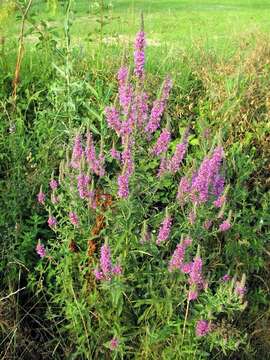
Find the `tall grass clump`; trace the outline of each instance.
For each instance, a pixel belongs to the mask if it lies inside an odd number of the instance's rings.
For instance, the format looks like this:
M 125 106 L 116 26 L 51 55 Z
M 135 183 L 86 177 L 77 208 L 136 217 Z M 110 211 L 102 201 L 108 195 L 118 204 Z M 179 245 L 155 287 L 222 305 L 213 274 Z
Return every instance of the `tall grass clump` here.
M 227 153 L 224 148 L 221 132 L 211 133 L 208 127 L 201 126 L 199 131 L 191 122 L 173 126 L 166 110 L 173 85 L 172 80 L 168 74 L 153 98 L 147 91 L 148 76 L 145 70 L 145 33 L 143 29 L 137 34 L 134 46 L 134 65 L 121 64 L 117 75 L 118 93 L 104 109 L 105 123 L 101 121 L 96 131 L 85 125 L 77 127 L 73 143 L 66 146 L 66 154 L 58 170 L 54 169 L 49 182 L 41 186 L 36 198 L 41 213 L 47 212 L 46 220 L 52 236 L 38 238 L 35 247 L 40 258 L 35 272 L 30 275 L 30 287 L 38 295 L 45 293 L 49 298 L 46 317 L 55 323 L 55 330 L 63 340 L 67 358 L 105 359 L 109 358 L 178 359 L 220 357 L 240 350 L 246 343 L 246 334 L 235 326 L 237 319 L 247 306 L 246 297 L 249 287 L 249 280 L 241 268 L 227 260 L 225 248 L 239 220 L 234 208 L 235 188 L 230 186 Z M 197 145 L 195 152 L 191 142 L 195 136 Z

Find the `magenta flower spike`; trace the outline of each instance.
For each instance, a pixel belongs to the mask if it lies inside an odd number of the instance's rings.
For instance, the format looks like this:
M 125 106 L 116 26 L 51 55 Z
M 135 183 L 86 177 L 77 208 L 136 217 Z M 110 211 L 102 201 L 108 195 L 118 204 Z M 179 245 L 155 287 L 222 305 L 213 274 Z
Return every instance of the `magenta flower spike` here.
M 74 212 L 69 212 L 69 217 L 71 224 L 75 225 L 73 226 L 78 226 L 79 224 L 79 219 L 76 213 Z
M 111 253 L 109 245 L 104 244 L 101 248 L 100 264 L 102 272 L 104 275 L 105 276 L 110 276 L 112 269 L 111 257 Z
M 168 148 L 169 143 L 171 138 L 171 135 L 169 131 L 165 128 L 166 129 L 163 129 L 158 139 L 152 150 L 152 153 L 157 156 L 161 154 L 166 152 Z
M 129 175 L 126 173 L 122 174 L 124 175 L 119 175 L 118 178 L 118 196 L 121 198 L 127 198 L 129 194 Z
M 36 246 L 36 251 L 38 255 L 42 258 L 46 256 L 46 250 L 44 245 L 39 241 L 38 240 L 38 244 Z
M 165 242 L 168 238 L 169 237 L 172 224 L 172 220 L 171 216 L 167 215 L 166 216 L 161 225 L 159 231 L 158 237 L 156 241 L 156 244 L 159 245 L 163 242 Z
M 57 221 L 55 217 L 51 216 L 50 215 L 47 222 L 50 228 L 55 228 L 57 224 Z
M 144 92 L 140 92 L 142 93 L 137 94 L 135 98 L 136 111 L 137 117 L 136 122 L 139 129 L 141 129 L 144 127 L 148 117 L 148 95 Z
M 119 345 L 119 341 L 118 338 L 114 337 L 110 342 L 110 348 L 112 351 L 116 349 Z
M 94 270 L 94 275 L 97 281 L 98 280 L 111 280 L 113 276 L 118 276 L 122 274 L 122 267 L 118 264 L 114 266 L 112 265 L 111 256 L 111 251 L 109 245 L 105 244 L 101 247 L 100 264 L 100 269 L 98 268 Z
M 140 79 L 142 79 L 144 76 L 145 53 L 145 47 L 146 43 L 145 38 L 145 34 L 143 31 L 139 31 L 141 32 L 138 32 L 135 40 L 134 62 L 135 66 L 134 72 L 136 76 Z
M 50 181 L 50 187 L 52 190 L 56 190 L 58 188 L 58 184 L 57 180 L 53 179 Z
M 205 320 L 199 320 L 196 325 L 196 336 L 201 337 L 205 336 L 206 335 L 210 332 L 211 328 L 209 322 Z
M 82 159 L 83 155 L 83 148 L 81 142 L 81 136 L 79 135 L 78 134 L 75 138 L 72 155 L 71 163 L 71 167 L 74 168 L 79 168 L 81 159 Z
M 192 239 L 191 238 L 187 238 L 182 241 L 182 242 L 178 244 L 175 250 L 169 263 L 169 267 L 168 268 L 169 272 L 173 272 L 171 271 L 178 269 L 184 272 L 185 273 L 189 273 L 191 269 L 192 264 L 188 263 L 183 263 L 185 255 L 186 248 L 191 245 L 192 241 Z
M 129 110 L 131 103 L 133 95 L 133 91 L 132 87 L 128 82 L 128 68 L 126 67 L 121 67 L 118 72 L 118 88 L 119 102 L 124 114 L 127 115 L 129 112 Z
M 171 160 L 170 161 L 170 171 L 174 174 L 178 171 L 186 153 L 187 149 L 187 142 L 183 142 L 183 143 L 178 144 L 177 143 L 175 152 Z
M 220 232 L 224 232 L 228 231 L 231 227 L 231 225 L 229 221 L 227 220 L 223 221 L 219 226 L 219 230 Z
M 160 99 L 155 100 L 152 108 L 149 121 L 145 128 L 145 132 L 151 135 L 153 133 L 159 128 L 161 119 L 166 107 L 168 98 L 169 98 L 169 94 L 172 87 L 172 82 L 170 78 L 166 78 L 163 85 L 162 92 Z
M 37 196 L 37 200 L 39 204 L 45 205 L 45 201 L 46 197 L 44 192 L 41 191 L 43 190 L 40 190 Z
M 113 129 L 119 136 L 120 134 L 121 128 L 121 124 L 119 112 L 117 111 L 115 107 L 111 106 L 112 107 L 106 107 L 105 110 L 105 114 L 106 118 L 109 128 Z

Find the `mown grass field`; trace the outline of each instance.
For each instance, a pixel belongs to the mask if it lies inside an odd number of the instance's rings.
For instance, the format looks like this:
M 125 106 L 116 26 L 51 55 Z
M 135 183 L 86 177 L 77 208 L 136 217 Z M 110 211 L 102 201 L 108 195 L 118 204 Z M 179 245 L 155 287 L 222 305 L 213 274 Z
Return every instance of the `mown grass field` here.
M 269 359 L 270 349 L 269 275 L 270 171 L 270 23 L 269 19 L 270 2 L 266 0 L 230 0 L 112 1 L 112 5 L 100 12 L 92 1 L 38 1 L 33 1 L 26 21 L 20 62 L 18 58 L 21 11 L 9 0 L 0 5 L 0 280 L 0 357 L 4 359 L 149 359 L 153 360 L 226 359 L 242 360 Z M 118 200 L 116 177 L 121 168 L 110 156 L 110 150 L 114 143 L 120 149 L 120 141 L 107 125 L 105 107 L 118 103 L 117 70 L 126 63 L 132 74 L 134 38 L 140 27 L 141 10 L 144 15 L 144 27 L 147 39 L 144 89 L 148 92 L 150 108 L 161 90 L 161 85 L 167 74 L 173 79 L 173 86 L 162 121 L 171 131 L 172 141 L 168 151 L 170 156 L 189 128 L 188 150 L 181 169 L 175 176 L 168 176 L 159 184 L 155 174 L 159 162 L 147 150 L 150 145 L 138 137 L 140 158 L 136 158 L 136 172 L 131 182 L 131 194 L 128 200 Z M 50 180 L 52 176 L 61 178 L 71 157 L 74 137 L 80 132 L 84 135 L 87 129 L 93 133 L 96 149 L 103 148 L 108 176 L 100 179 L 93 175 L 93 184 L 112 196 L 114 210 L 94 213 L 78 198 L 75 203 L 68 191 L 61 195 L 63 206 L 55 209 L 50 200 Z M 222 144 L 225 155 L 222 164 L 228 202 L 223 210 L 232 226 L 224 235 L 216 230 L 207 231 L 199 226 L 202 219 L 216 216 L 211 207 L 197 208 L 198 224 L 192 224 L 187 213 L 175 201 L 178 183 L 184 175 L 190 176 L 206 155 L 211 153 L 217 144 Z M 194 244 L 188 255 L 194 257 L 199 250 L 203 260 L 203 274 L 209 285 L 187 311 L 185 296 L 188 284 L 183 277 L 167 273 L 168 262 L 182 234 L 191 234 Z M 124 275 L 111 286 L 94 281 L 93 274 L 105 238 L 110 242 L 114 262 L 121 261 Z M 226 304 L 230 288 L 219 279 L 227 272 L 238 280 L 246 274 L 245 298 Z M 167 206 L 174 216 L 172 235 L 167 247 L 156 247 L 155 240 Z M 194 336 L 195 321 L 207 317 L 213 322 L 213 332 L 200 340 Z M 150 224 L 152 244 L 141 244 L 138 237 L 145 220 Z M 82 222 L 82 227 L 69 227 L 67 214 L 75 205 Z M 48 255 L 41 259 L 35 252 L 39 240 L 45 245 Z M 47 225 L 47 220 L 53 213 L 61 225 L 56 230 Z M 109 342 L 115 335 L 120 341 L 119 349 L 113 353 L 109 348 Z M 46 193 L 46 206 L 36 202 L 39 191 Z M 101 235 L 90 237 L 99 222 Z M 109 20 L 101 30 L 99 21 Z M 70 13 L 65 6 L 70 3 Z

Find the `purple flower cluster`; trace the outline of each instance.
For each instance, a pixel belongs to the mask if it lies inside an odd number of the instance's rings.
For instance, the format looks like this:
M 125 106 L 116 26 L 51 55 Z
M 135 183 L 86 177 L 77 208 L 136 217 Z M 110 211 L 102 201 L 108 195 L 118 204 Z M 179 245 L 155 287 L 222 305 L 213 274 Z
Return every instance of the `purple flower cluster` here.
M 170 167 L 169 165 L 170 170 L 174 175 L 178 170 L 182 161 L 183 161 L 185 154 L 187 150 L 187 142 L 182 142 L 184 143 L 177 144 L 175 152 L 171 160 L 170 161 Z
M 111 106 L 112 107 L 106 107 L 105 110 L 105 114 L 107 122 L 109 127 L 114 130 L 117 134 L 120 134 L 121 128 L 121 124 L 119 112 L 117 111 L 115 107 Z
M 199 320 L 196 325 L 196 336 L 201 337 L 205 336 L 206 335 L 211 331 L 211 327 L 208 321 L 206 320 Z
M 40 190 L 37 196 L 37 199 L 38 203 L 42 204 L 43 206 L 45 203 L 45 199 L 46 197 L 44 192 L 41 191 L 43 190 Z
M 145 92 L 141 92 L 137 94 L 136 95 L 135 100 L 137 120 L 137 126 L 140 130 L 141 129 L 144 127 L 147 120 L 148 114 L 148 96 Z
M 119 345 L 119 339 L 115 337 L 111 339 L 110 344 L 110 348 L 112 351 L 116 349 Z
M 162 92 L 160 99 L 156 99 L 153 104 L 150 116 L 148 123 L 145 128 L 145 132 L 148 133 L 152 134 L 153 133 L 159 128 L 161 119 L 166 107 L 168 98 L 169 98 L 169 94 L 172 87 L 172 81 L 170 78 L 166 78 L 163 85 Z
M 230 281 L 231 280 L 231 276 L 229 274 L 225 274 L 222 278 L 223 281 L 226 282 Z
M 195 175 L 192 180 L 191 187 L 190 192 L 191 190 L 191 198 L 194 202 L 199 204 L 201 203 L 205 203 L 208 199 L 214 188 L 215 195 L 216 194 L 223 191 L 224 182 L 222 185 L 218 180 L 219 185 L 219 189 L 217 186 L 217 178 L 219 179 L 221 178 L 219 174 L 220 169 L 222 160 L 224 155 L 223 149 L 224 148 L 220 147 L 215 148 L 211 157 L 206 157 L 203 161 L 198 171 Z
M 190 184 L 188 179 L 186 178 L 188 177 L 182 177 L 179 184 L 178 189 L 177 195 L 177 199 L 181 205 L 184 205 L 186 198 L 189 193 L 190 189 Z
M 75 168 L 79 168 L 80 167 L 80 163 L 83 156 L 83 148 L 81 142 L 81 136 L 79 135 L 77 135 L 75 139 L 74 145 L 73 148 L 71 163 L 71 167 Z
M 127 198 L 129 194 L 129 176 L 127 172 L 122 175 L 119 175 L 118 178 L 117 183 L 118 181 L 118 196 L 121 198 Z
M 227 220 L 223 221 L 219 226 L 219 230 L 220 232 L 224 232 L 230 229 L 231 227 L 231 225 L 229 221 Z
M 161 154 L 161 153 L 165 153 L 167 151 L 171 136 L 170 132 L 165 128 L 166 129 L 163 129 L 157 141 L 152 150 L 152 153 L 157 156 Z
M 104 164 L 104 158 L 102 154 L 100 153 L 98 158 L 96 157 L 96 153 L 92 135 L 89 131 L 87 135 L 86 150 L 85 148 L 86 159 L 89 165 L 89 168 L 97 175 L 101 177 L 105 175 L 105 171 L 103 166 Z
M 57 180 L 53 179 L 50 181 L 50 187 L 52 190 L 56 190 L 58 188 L 58 184 Z
M 115 149 L 115 147 L 113 147 L 112 149 L 111 147 L 110 153 L 111 157 L 119 161 L 121 160 L 121 153 Z
M 157 175 L 158 178 L 162 177 L 167 171 L 168 167 L 168 160 L 165 155 L 164 155 L 161 160 L 160 163 L 159 169 Z
M 57 221 L 55 217 L 51 216 L 50 215 L 47 222 L 49 226 L 49 227 L 54 228 L 56 227 L 57 223 Z
M 75 225 L 73 226 L 78 226 L 79 224 L 79 219 L 76 213 L 74 212 L 69 212 L 69 217 L 71 224 Z
M 168 271 L 172 272 L 174 270 L 178 269 L 184 272 L 184 273 L 188 273 L 190 270 L 190 263 L 184 263 L 185 252 L 188 246 L 190 246 L 192 242 L 192 238 L 187 238 L 182 241 L 182 242 L 178 244 L 175 250 L 169 263 Z
M 171 216 L 166 216 L 161 225 L 159 231 L 158 237 L 156 241 L 156 244 L 159 245 L 163 242 L 167 240 L 169 236 L 172 224 L 172 220 Z
M 111 253 L 109 245 L 104 244 L 101 248 L 100 263 L 100 269 L 96 269 L 94 270 L 94 274 L 97 280 L 111 280 L 113 276 L 122 274 L 122 269 L 120 265 L 113 266 L 111 260 Z
M 42 258 L 46 256 L 46 250 L 44 245 L 39 241 L 37 245 L 36 246 L 36 251 L 38 255 Z
M 133 90 L 131 85 L 129 84 L 128 79 L 128 68 L 126 67 L 121 67 L 118 72 L 118 86 L 119 102 L 124 114 L 127 115 L 129 112 L 133 96 Z
M 135 68 L 134 72 L 137 77 L 139 78 L 143 78 L 144 76 L 144 72 L 145 54 L 145 50 L 144 52 L 145 46 L 145 34 L 143 31 L 139 31 L 141 32 L 138 32 L 135 40 L 135 45 L 134 58 Z
M 89 193 L 88 186 L 90 181 L 90 177 L 89 176 L 84 174 L 85 173 L 80 173 L 77 178 L 77 186 L 80 198 L 84 199 L 89 197 Z

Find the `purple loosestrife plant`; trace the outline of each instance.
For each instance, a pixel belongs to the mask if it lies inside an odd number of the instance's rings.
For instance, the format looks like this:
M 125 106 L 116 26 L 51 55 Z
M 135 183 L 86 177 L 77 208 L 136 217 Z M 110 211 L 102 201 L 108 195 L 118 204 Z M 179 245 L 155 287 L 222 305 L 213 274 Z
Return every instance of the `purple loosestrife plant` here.
M 37 199 L 38 203 L 44 205 L 45 203 L 46 196 L 44 192 L 41 191 L 43 190 L 40 190 L 37 196 Z
M 128 115 L 132 100 L 133 96 L 133 90 L 131 85 L 128 81 L 128 72 L 129 72 L 127 67 L 121 67 L 118 72 L 118 86 L 119 102 L 121 107 L 124 114 L 124 115 Z
M 57 221 L 55 217 L 51 216 L 50 215 L 47 222 L 50 228 L 55 228 L 57 224 Z
M 164 82 L 162 90 L 161 97 L 158 99 L 154 101 L 151 112 L 149 121 L 145 128 L 145 131 L 148 135 L 153 133 L 159 128 L 162 116 L 165 110 L 169 96 L 171 88 L 172 88 L 172 81 L 168 76 Z
M 76 213 L 74 212 L 69 212 L 69 217 L 71 224 L 75 225 L 73 226 L 78 226 L 79 224 L 79 219 Z
M 36 251 L 38 255 L 42 258 L 46 256 L 46 250 L 44 245 L 39 241 L 38 240 L 38 244 L 36 246 Z
M 100 149 L 96 146 L 90 133 L 77 135 L 72 153 L 73 168 L 67 155 L 67 163 L 61 164 L 59 171 L 59 188 L 50 192 L 51 197 L 57 194 L 60 200 L 52 213 L 57 215 L 59 226 L 50 211 L 48 223 L 53 229 L 57 226 L 57 239 L 48 240 L 48 246 L 52 245 L 46 262 L 40 261 L 39 268 L 51 269 L 58 280 L 55 292 L 55 298 L 70 330 L 73 320 L 78 321 L 77 331 L 79 336 L 72 336 L 73 345 L 78 347 L 78 357 L 83 357 L 90 349 L 92 357 L 109 356 L 107 349 L 118 350 L 120 336 L 125 336 L 131 327 L 138 335 L 131 341 L 123 339 L 119 352 L 122 357 L 146 355 L 144 343 L 149 344 L 148 331 L 144 326 L 134 328 L 134 324 L 167 323 L 179 319 L 178 329 L 170 328 L 170 345 L 164 337 L 159 339 L 163 356 L 171 353 L 171 344 L 177 348 L 177 353 L 191 353 L 190 357 L 200 356 L 200 344 L 189 331 L 196 319 L 212 319 L 223 316 L 217 312 L 220 307 L 226 321 L 226 312 L 232 314 L 233 309 L 241 310 L 242 298 L 246 290 L 244 281 L 225 284 L 225 277 L 216 282 L 214 270 L 208 278 L 214 281 L 200 298 L 199 304 L 193 303 L 207 285 L 203 276 L 204 265 L 198 251 L 195 256 L 194 249 L 200 243 L 207 263 L 207 250 L 212 244 L 218 248 L 216 238 L 223 236 L 216 231 L 221 221 L 214 213 L 227 210 L 227 204 L 221 198 L 228 194 L 224 188 L 225 179 L 222 173 L 223 150 L 220 146 L 210 152 L 195 170 L 188 157 L 184 167 L 182 163 L 188 147 L 187 136 L 177 144 L 174 154 L 170 155 L 168 149 L 171 136 L 162 121 L 172 84 L 169 78 L 165 80 L 161 93 L 155 101 L 150 115 L 148 111 L 148 95 L 144 92 L 148 85 L 143 82 L 148 78 L 144 75 L 144 46 L 137 38 L 135 58 L 135 76 L 129 77 L 129 67 L 122 67 L 118 74 L 118 96 L 115 106 L 105 108 L 108 132 L 101 129 Z M 144 312 L 145 305 L 153 303 L 159 295 L 164 298 L 164 311 Z M 207 320 L 200 320 L 196 325 L 196 336 L 201 337 L 210 332 L 210 326 Z M 161 182 L 153 176 L 156 161 L 155 155 L 161 159 L 159 175 L 167 174 Z M 122 277 L 123 270 L 120 264 L 113 262 L 112 255 L 115 251 L 121 253 L 126 274 Z M 154 238 L 157 217 L 164 211 L 165 206 L 166 212 L 160 222 L 156 244 L 149 240 Z M 100 247 L 104 233 L 110 240 L 110 247 L 106 241 L 101 247 L 99 260 L 95 264 L 95 249 Z M 79 306 L 74 306 L 74 295 L 66 290 L 66 283 L 76 284 L 75 291 Z M 203 351 L 208 351 L 207 346 L 215 346 L 215 335 L 205 339 Z M 176 178 L 179 182 L 176 204 L 169 202 L 176 191 Z M 41 243 L 35 250 L 42 257 L 47 252 Z M 190 236 L 184 237 L 178 244 L 174 241 L 182 231 Z M 199 152 L 210 147 L 210 139 L 203 144 Z M 179 343 L 179 326 L 183 328 L 183 341 Z M 105 155 L 118 160 L 105 164 Z M 215 263 L 211 254 L 209 264 L 211 272 Z M 91 338 L 81 330 L 91 328 Z M 110 339 L 105 345 L 105 349 L 100 349 L 104 339 Z M 153 348 L 153 356 L 162 354 Z M 149 133 L 156 140 L 150 143 Z M 114 334 L 108 324 L 117 329 Z M 99 178 L 105 171 L 106 166 L 107 176 Z M 74 239 L 67 247 L 67 239 Z M 118 136 L 108 137 L 113 131 Z M 162 134 L 153 134 L 158 128 Z M 127 202 L 119 200 L 130 196 Z M 168 267 L 168 271 L 164 271 L 164 262 Z M 206 232 L 213 224 L 213 231 Z M 91 280 L 94 275 L 97 285 Z M 186 313 L 182 310 L 186 302 Z M 227 350 L 225 341 L 222 345 Z M 59 293 L 63 290 L 62 299 Z
M 89 192 L 88 187 L 90 182 L 90 178 L 89 176 L 84 174 L 85 173 L 80 173 L 77 178 L 77 186 L 80 198 L 83 199 L 89 197 Z
M 79 135 L 77 135 L 75 139 L 74 145 L 73 148 L 71 163 L 71 167 L 74 168 L 79 168 L 81 160 L 83 156 L 83 148 L 81 142 L 81 136 Z
M 200 290 L 204 288 L 205 287 L 205 283 L 202 274 L 202 264 L 203 266 L 202 259 L 198 256 L 196 256 L 193 261 L 189 274 L 189 279 L 190 289 L 188 297 L 189 295 L 189 300 L 196 300 L 198 296 Z
M 129 175 L 126 173 L 123 174 L 118 176 L 118 196 L 121 198 L 127 198 L 129 194 Z
M 112 351 L 118 348 L 119 344 L 119 339 L 115 337 L 110 341 L 110 348 Z
M 165 128 L 166 129 L 163 129 L 158 139 L 152 150 L 152 153 L 157 156 L 161 154 L 166 152 L 168 148 L 169 143 L 171 138 L 171 135 L 169 131 Z
M 220 232 L 224 232 L 228 231 L 231 227 L 231 225 L 229 221 L 227 220 L 223 221 L 219 226 L 219 230 Z
M 139 33 L 138 31 L 135 41 L 134 61 L 135 67 L 134 72 L 136 76 L 140 79 L 144 77 L 144 73 L 145 53 L 145 46 L 146 42 L 145 39 L 145 35 L 144 31 L 140 31 Z
M 50 181 L 50 187 L 52 190 L 56 190 L 58 188 L 58 184 L 57 180 L 53 179 Z
M 172 224 L 172 219 L 170 215 L 166 215 L 166 216 L 161 225 L 159 230 L 158 237 L 156 241 L 156 244 L 159 245 L 163 242 L 165 242 L 168 238 L 169 237 Z
M 112 107 L 106 107 L 105 110 L 105 114 L 107 122 L 109 127 L 114 130 L 117 134 L 120 134 L 121 128 L 120 116 L 118 112 L 115 107 L 111 106 Z
M 89 131 L 87 134 L 86 150 L 85 148 L 85 151 L 86 159 L 92 172 L 99 176 L 104 176 L 105 172 L 103 165 L 104 163 L 104 158 L 102 154 L 100 153 L 99 157 L 97 158 L 94 144 L 93 140 L 92 135 Z
M 148 116 L 148 96 L 145 92 L 141 92 L 141 93 L 136 94 L 135 100 L 136 110 L 136 118 L 137 126 L 139 129 L 143 129 L 145 126 Z
M 94 274 L 96 278 L 96 280 L 106 280 L 110 281 L 111 280 L 113 276 L 121 275 L 122 273 L 122 269 L 120 265 L 118 264 L 114 266 L 112 265 L 111 256 L 111 251 L 109 245 L 105 244 L 101 247 L 100 264 L 100 269 L 96 269 L 94 270 Z
M 185 252 L 188 246 L 190 246 L 192 242 L 192 240 L 191 238 L 187 238 L 182 241 L 182 242 L 178 244 L 175 250 L 169 263 L 169 267 L 168 268 L 170 272 L 177 269 L 181 271 L 184 266 L 185 272 L 184 270 L 185 273 L 189 272 L 188 269 L 188 267 L 190 271 L 190 265 L 188 264 L 189 265 L 183 263 L 185 255 Z
M 191 198 L 194 202 L 199 204 L 204 203 L 208 200 L 210 195 L 213 188 L 213 184 L 215 185 L 216 178 L 219 173 L 221 164 L 224 154 L 222 146 L 215 148 L 211 157 L 206 157 L 201 164 L 199 170 L 195 175 L 192 180 L 191 189 L 191 194 L 192 194 Z
M 201 337 L 205 336 L 206 335 L 210 332 L 211 328 L 209 322 L 206 320 L 199 320 L 196 325 L 196 336 Z
M 187 146 L 188 146 L 187 140 L 184 140 L 184 142 L 176 145 L 176 149 L 174 154 L 170 161 L 169 166 L 169 170 L 174 174 L 178 171 L 181 164 L 183 160 L 187 150 Z

